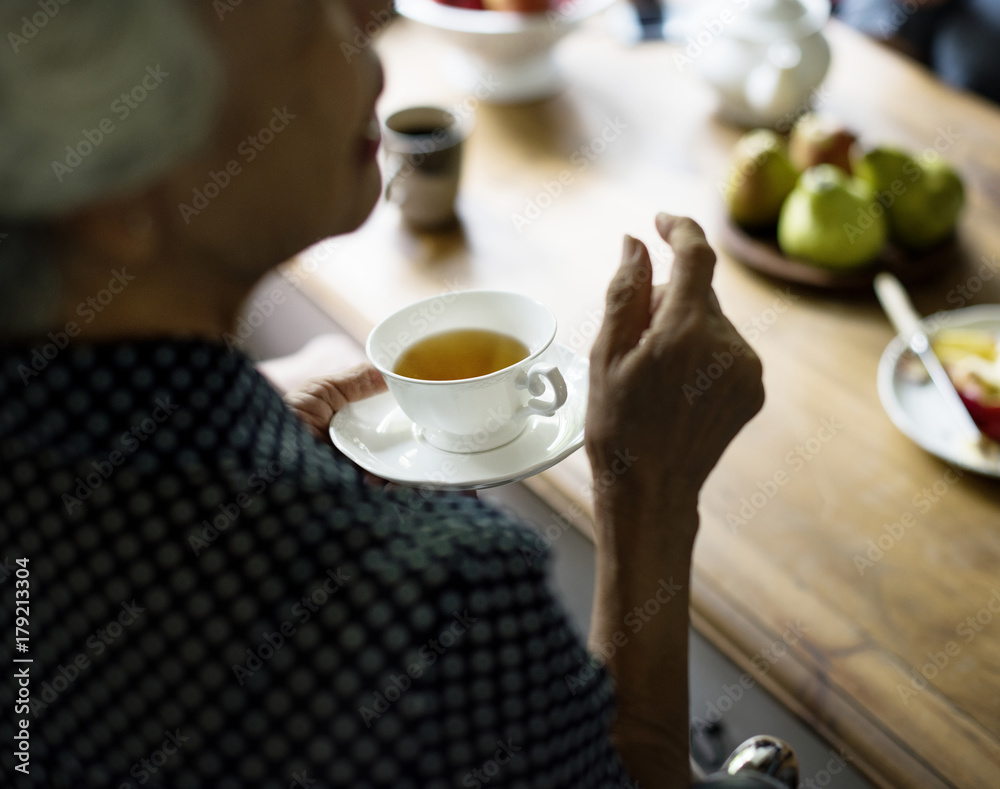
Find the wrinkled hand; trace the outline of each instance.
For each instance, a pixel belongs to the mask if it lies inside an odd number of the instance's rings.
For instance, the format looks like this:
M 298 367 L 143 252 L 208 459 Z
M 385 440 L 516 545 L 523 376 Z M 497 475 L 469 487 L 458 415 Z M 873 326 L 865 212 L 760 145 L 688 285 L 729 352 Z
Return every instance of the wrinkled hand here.
M 608 288 L 606 316 L 591 353 L 591 374 L 586 445 L 593 469 L 598 500 L 604 495 L 655 504 L 657 494 L 676 505 L 678 499 L 695 508 L 699 489 L 736 433 L 761 409 L 764 399 L 760 361 L 721 310 L 711 284 L 716 257 L 699 226 L 690 219 L 661 214 L 655 220 L 660 235 L 672 246 L 675 256 L 671 278 L 666 285 L 653 288 L 650 254 L 641 242 L 626 236 L 622 263 Z M 726 368 L 706 390 L 695 386 L 700 374 L 712 365 Z
M 317 438 L 331 444 L 329 425 L 335 413 L 350 403 L 357 402 L 385 391 L 387 387 L 381 375 L 371 364 L 366 362 L 335 375 L 310 379 L 298 389 L 285 394 L 284 400 L 292 412 L 307 425 Z
M 387 391 L 387 386 L 381 374 L 370 363 L 365 362 L 335 375 L 310 379 L 298 389 L 285 395 L 284 400 L 292 412 L 307 425 L 316 437 L 328 444 L 332 444 L 329 432 L 329 425 L 335 413 L 347 405 Z M 390 489 L 404 487 L 389 482 L 366 471 L 363 477 L 368 484 L 378 488 Z M 477 498 L 477 492 L 473 491 L 460 491 L 461 495 Z

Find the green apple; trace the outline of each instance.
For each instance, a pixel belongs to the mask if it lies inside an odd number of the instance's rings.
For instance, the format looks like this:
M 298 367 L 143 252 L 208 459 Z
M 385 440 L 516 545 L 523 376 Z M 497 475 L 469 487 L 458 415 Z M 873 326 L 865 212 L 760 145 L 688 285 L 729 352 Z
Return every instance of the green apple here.
M 855 145 L 852 149 L 851 164 L 853 174 L 868 183 L 876 193 L 892 192 L 895 183 L 897 191 L 901 187 L 895 182 L 910 183 L 919 171 L 919 166 L 907 152 L 891 146 L 879 146 L 866 151 Z
M 783 205 L 778 224 L 778 243 L 783 253 L 827 268 L 846 270 L 861 268 L 872 262 L 880 253 L 887 239 L 887 224 L 883 211 L 872 212 L 872 205 L 878 205 L 872 189 L 866 182 L 848 175 L 840 168 L 830 164 L 821 164 L 807 170 Z
M 883 147 L 874 149 L 858 157 L 854 163 L 856 174 L 872 186 L 880 203 L 885 207 L 891 235 L 899 243 L 912 249 L 923 249 L 941 242 L 953 233 L 964 202 L 964 185 L 956 170 L 939 158 L 921 162 L 896 149 Z
M 798 172 L 790 162 L 782 138 L 773 131 L 766 129 L 757 129 L 746 134 L 738 141 L 734 149 L 730 175 L 725 187 L 725 198 L 731 217 L 741 226 L 752 229 L 772 228 L 777 221 L 783 202 L 797 182 Z
M 943 160 L 937 159 L 922 165 L 920 177 L 909 185 L 888 207 L 888 215 L 891 232 L 897 241 L 905 246 L 917 250 L 927 248 L 943 241 L 953 234 L 964 202 L 964 188 L 962 180 L 954 169 Z

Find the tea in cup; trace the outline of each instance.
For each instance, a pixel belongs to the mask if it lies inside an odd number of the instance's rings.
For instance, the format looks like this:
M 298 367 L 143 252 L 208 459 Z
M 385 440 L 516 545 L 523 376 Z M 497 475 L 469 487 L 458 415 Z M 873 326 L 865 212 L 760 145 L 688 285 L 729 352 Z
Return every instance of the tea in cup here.
M 567 402 L 568 390 L 559 368 L 541 360 L 555 338 L 557 322 L 551 311 L 538 301 L 519 294 L 497 291 L 467 291 L 443 294 L 408 306 L 385 319 L 371 332 L 366 345 L 367 356 L 384 377 L 401 410 L 418 426 L 424 439 L 434 447 L 452 452 L 469 453 L 493 449 L 514 440 L 524 429 L 530 416 L 551 416 Z

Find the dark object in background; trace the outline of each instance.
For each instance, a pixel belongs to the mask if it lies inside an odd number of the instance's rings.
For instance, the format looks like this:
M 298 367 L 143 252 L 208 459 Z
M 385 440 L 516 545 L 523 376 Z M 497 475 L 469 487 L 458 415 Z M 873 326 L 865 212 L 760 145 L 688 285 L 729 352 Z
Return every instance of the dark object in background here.
M 666 21 L 667 13 L 662 0 L 630 0 L 635 10 L 640 33 L 640 40 L 645 41 L 661 40 L 665 38 L 664 25 Z
M 903 3 L 892 0 L 841 0 L 836 6 L 836 13 L 843 21 L 869 35 L 893 45 L 928 65 L 945 81 L 954 86 L 975 92 L 1000 104 L 1000 59 L 996 55 L 1000 45 L 1000 0 L 941 0 L 919 4 L 914 0 Z

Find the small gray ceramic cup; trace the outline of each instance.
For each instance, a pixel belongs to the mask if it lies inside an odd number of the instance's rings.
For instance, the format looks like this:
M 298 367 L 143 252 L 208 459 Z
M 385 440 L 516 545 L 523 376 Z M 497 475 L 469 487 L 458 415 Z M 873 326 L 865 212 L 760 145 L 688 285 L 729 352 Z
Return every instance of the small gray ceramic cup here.
M 401 110 L 390 115 L 383 124 L 383 148 L 386 160 L 386 198 L 399 205 L 403 218 L 416 229 L 427 230 L 441 229 L 453 225 L 457 220 L 454 207 L 458 191 L 461 167 L 462 147 L 470 126 L 447 109 L 425 106 Z

